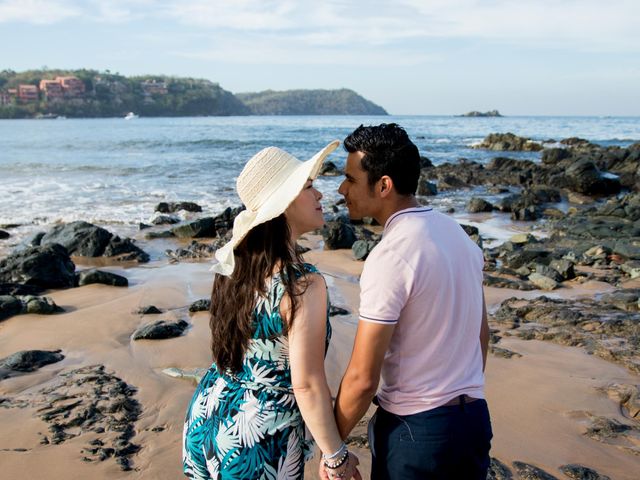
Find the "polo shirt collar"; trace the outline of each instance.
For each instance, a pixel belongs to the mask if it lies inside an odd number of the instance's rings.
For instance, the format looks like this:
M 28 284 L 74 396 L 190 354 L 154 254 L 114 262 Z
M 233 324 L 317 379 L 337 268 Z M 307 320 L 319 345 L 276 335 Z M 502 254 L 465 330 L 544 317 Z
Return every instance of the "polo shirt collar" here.
M 412 207 L 405 209 L 400 210 L 391 215 L 387 220 L 384 226 L 383 233 L 387 231 L 393 221 L 400 216 L 407 214 L 414 213 L 418 213 L 431 211 L 433 209 L 430 207 L 419 206 L 421 207 Z

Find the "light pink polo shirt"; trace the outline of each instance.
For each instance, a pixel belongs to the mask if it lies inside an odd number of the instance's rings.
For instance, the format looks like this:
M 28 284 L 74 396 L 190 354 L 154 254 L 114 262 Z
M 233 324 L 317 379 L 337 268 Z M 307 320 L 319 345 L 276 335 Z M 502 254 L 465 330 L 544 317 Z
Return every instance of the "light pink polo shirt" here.
M 378 395 L 379 403 L 385 410 L 400 415 L 408 415 L 436 408 L 463 393 L 476 398 L 484 398 L 481 348 L 479 339 L 482 317 L 483 295 L 483 255 L 481 249 L 472 241 L 455 220 L 429 208 L 422 207 L 406 209 L 395 213 L 386 221 L 382 240 L 372 251 L 366 261 L 360 281 L 360 321 L 396 325 L 382 368 L 382 380 Z

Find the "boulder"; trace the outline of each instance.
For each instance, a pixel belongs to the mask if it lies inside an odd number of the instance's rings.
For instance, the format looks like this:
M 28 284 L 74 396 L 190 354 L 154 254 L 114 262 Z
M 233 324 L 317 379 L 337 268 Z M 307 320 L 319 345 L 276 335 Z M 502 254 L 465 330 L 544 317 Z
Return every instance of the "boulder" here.
M 179 320 L 178 322 L 167 322 L 162 320 L 144 326 L 135 331 L 133 335 L 133 340 L 150 339 L 166 339 L 180 336 L 188 326 L 187 322 L 183 320 Z
M 417 191 L 417 195 L 424 196 L 433 196 L 437 195 L 438 191 L 437 185 L 421 177 L 419 181 Z
M 184 202 L 161 202 L 156 206 L 155 211 L 162 213 L 174 213 L 180 210 L 197 213 L 198 212 L 202 212 L 202 207 L 196 204 L 197 203 L 182 201 Z
M 11 317 L 22 313 L 22 302 L 17 298 L 13 296 L 9 295 L 0 295 L 0 321 L 4 320 Z
M 482 149 L 487 149 L 497 151 L 539 151 L 543 149 L 542 144 L 532 141 L 531 139 L 517 136 L 509 132 L 507 133 L 495 133 L 489 134 L 480 144 L 472 146 L 473 148 Z
M 144 306 L 139 308 L 136 312 L 138 314 L 143 315 L 156 314 L 160 314 L 163 312 L 155 306 L 154 305 L 150 305 L 148 306 Z
M 590 468 L 581 465 L 575 464 L 569 464 L 565 465 L 561 465 L 560 469 L 567 477 L 573 480 L 611 480 L 610 477 L 600 474 L 596 471 Z
M 518 461 L 514 461 L 512 464 L 518 476 L 517 478 L 521 480 L 558 480 L 558 478 L 535 466 L 522 462 Z
M 22 298 L 23 310 L 24 313 L 45 315 L 59 313 L 65 311 L 60 307 L 49 297 L 37 296 L 26 296 Z
M 17 283 L 0 283 L 0 295 L 10 295 L 14 296 L 19 295 L 39 295 L 45 290 L 41 287 L 30 285 L 25 285 Z
M 157 225 L 176 224 L 181 222 L 180 218 L 176 216 L 172 215 L 159 215 L 153 219 L 152 222 L 153 225 Z
M 566 169 L 565 174 L 569 181 L 568 187 L 580 193 L 591 195 L 610 195 L 619 193 L 621 189 L 620 179 L 616 176 L 609 174 L 602 173 L 598 168 L 593 161 L 587 158 L 582 158 L 571 165 Z
M 0 373 L 2 370 L 13 372 L 32 372 L 46 365 L 58 362 L 64 359 L 64 355 L 60 353 L 60 350 L 53 351 L 37 350 L 26 350 L 15 353 L 0 360 Z
M 7 232 L 3 230 L 0 229 L 0 240 L 6 239 L 10 237 L 11 235 Z
M 332 221 L 326 223 L 325 227 L 322 229 L 322 233 L 324 240 L 324 249 L 329 250 L 351 248 L 356 240 L 357 240 L 354 228 L 352 225 L 343 221 Z
M 209 311 L 211 306 L 211 302 L 210 299 L 201 299 L 192 303 L 189 307 L 189 312 Z
M 548 165 L 555 165 L 559 163 L 563 160 L 569 158 L 572 154 L 568 149 L 564 148 L 550 148 L 543 151 L 541 160 L 543 164 Z
M 530 274 L 528 278 L 530 282 L 540 289 L 549 291 L 554 289 L 558 287 L 558 283 L 553 279 L 539 273 L 535 272 Z
M 90 257 L 108 256 L 112 257 L 119 256 L 118 260 L 136 260 L 140 262 L 145 262 L 149 261 L 149 256 L 135 245 L 130 239 L 123 239 L 114 235 L 105 229 L 83 221 L 77 221 L 66 224 L 57 225 L 40 238 L 40 245 L 60 244 L 66 248 L 70 255 Z
M 334 163 L 330 161 L 326 161 L 322 166 L 319 172 L 320 177 L 321 176 L 338 176 L 343 174 L 343 173 Z
M 53 288 L 69 288 L 75 285 L 75 265 L 71 260 L 67 251 L 64 247 L 58 244 L 52 244 L 44 246 L 32 247 L 17 252 L 0 261 L 0 282 L 7 283 L 17 283 L 41 287 L 46 289 Z
M 77 274 L 77 285 L 82 286 L 92 284 L 101 284 L 119 287 L 128 287 L 128 278 L 109 272 L 98 270 L 85 270 Z
M 481 198 L 476 197 L 472 197 L 467 204 L 467 211 L 471 213 L 490 212 L 494 210 L 494 206 L 489 202 Z
M 205 217 L 186 224 L 175 227 L 170 231 L 177 237 L 182 238 L 200 238 L 205 237 L 212 238 L 216 236 L 216 229 L 215 225 L 216 221 L 213 217 Z

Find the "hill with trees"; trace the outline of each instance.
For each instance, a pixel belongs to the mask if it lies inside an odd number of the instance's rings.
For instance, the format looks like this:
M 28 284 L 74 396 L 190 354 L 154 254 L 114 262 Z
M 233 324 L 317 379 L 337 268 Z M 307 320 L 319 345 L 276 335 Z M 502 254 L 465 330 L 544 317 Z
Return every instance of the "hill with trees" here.
M 383 108 L 364 98 L 350 89 L 328 90 L 320 90 L 298 90 L 276 91 L 271 90 L 255 93 L 240 93 L 236 95 L 250 110 L 253 115 L 384 115 L 388 114 Z
M 0 71 L 0 118 L 30 118 L 63 116 L 71 118 L 119 117 L 131 112 L 144 117 L 172 116 L 280 115 L 357 115 L 362 114 L 387 115 L 385 110 L 350 90 L 294 90 L 279 92 L 269 91 L 235 95 L 210 80 L 156 75 L 126 77 L 117 73 L 85 69 L 73 70 L 41 69 L 22 72 L 7 70 Z

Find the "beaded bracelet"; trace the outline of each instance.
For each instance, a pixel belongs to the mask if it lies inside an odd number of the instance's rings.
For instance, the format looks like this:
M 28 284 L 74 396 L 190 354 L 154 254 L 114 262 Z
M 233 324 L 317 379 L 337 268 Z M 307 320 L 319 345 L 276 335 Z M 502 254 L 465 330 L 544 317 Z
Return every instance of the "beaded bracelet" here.
M 343 453 L 339 458 L 339 459 L 334 462 L 328 462 L 325 458 L 324 463 L 325 467 L 333 470 L 339 468 L 348 460 L 349 456 L 349 451 L 345 448 Z
M 337 451 L 330 455 L 322 454 L 322 458 L 326 461 L 327 460 L 331 460 L 335 458 L 344 453 L 344 452 L 347 448 L 346 444 L 343 441 Z
M 327 473 L 330 479 L 343 479 L 347 477 L 347 471 L 349 463 L 349 455 L 347 455 L 346 460 L 345 469 L 342 471 L 338 473 L 328 472 Z

